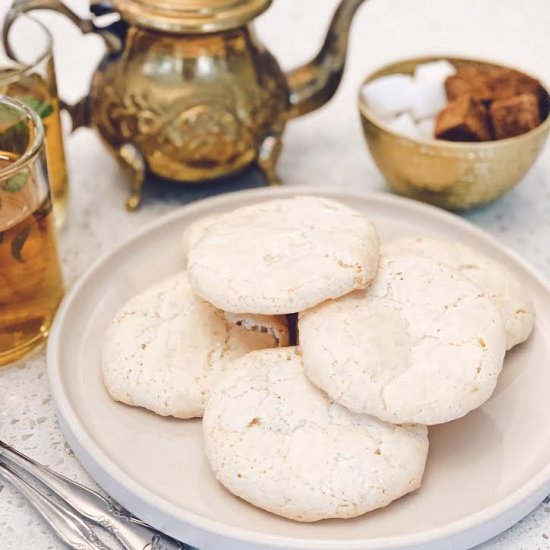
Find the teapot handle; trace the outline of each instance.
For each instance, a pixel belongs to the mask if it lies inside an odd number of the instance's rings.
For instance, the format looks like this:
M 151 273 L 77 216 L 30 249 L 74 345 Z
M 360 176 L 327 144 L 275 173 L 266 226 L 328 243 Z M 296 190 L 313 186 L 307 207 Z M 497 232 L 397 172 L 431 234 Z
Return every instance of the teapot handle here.
M 15 0 L 5 19 L 4 25 L 2 29 L 2 43 L 6 53 L 12 58 L 17 59 L 10 46 L 8 38 L 10 29 L 19 15 L 36 10 L 49 10 L 63 14 L 78 27 L 83 34 L 97 33 L 104 41 L 109 55 L 115 55 L 123 50 L 125 35 L 125 25 L 119 21 L 105 27 L 100 27 L 96 25 L 93 19 L 86 19 L 79 16 L 70 9 L 60 0 Z M 71 118 L 73 131 L 82 126 L 87 126 L 89 121 L 88 98 L 85 97 L 72 106 L 60 99 L 60 105 L 62 109 L 67 111 Z M 115 12 L 109 4 L 94 2 L 95 12 L 101 15 Z

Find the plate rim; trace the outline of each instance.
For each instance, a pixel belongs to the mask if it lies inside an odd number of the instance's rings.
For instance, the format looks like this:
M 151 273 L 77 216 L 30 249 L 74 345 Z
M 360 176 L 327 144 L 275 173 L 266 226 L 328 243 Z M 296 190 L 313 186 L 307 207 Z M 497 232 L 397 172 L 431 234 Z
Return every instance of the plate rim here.
M 462 534 L 469 534 L 470 547 L 485 541 L 514 524 L 539 504 L 538 496 L 550 493 L 550 462 L 510 495 L 474 514 L 439 527 L 408 535 L 349 540 L 345 539 L 318 540 L 312 538 L 296 540 L 292 537 L 263 534 L 209 519 L 167 501 L 143 486 L 110 460 L 90 435 L 71 406 L 63 388 L 59 352 L 61 348 L 64 320 L 71 311 L 74 303 L 89 279 L 115 256 L 138 241 L 145 235 L 192 213 L 197 214 L 212 207 L 221 208 L 228 205 L 237 208 L 241 202 L 251 199 L 266 200 L 283 197 L 302 195 L 320 196 L 337 200 L 347 199 L 377 203 L 422 213 L 475 235 L 502 252 L 531 275 L 550 297 L 550 285 L 543 275 L 509 247 L 479 227 L 455 214 L 415 200 L 383 192 L 352 192 L 304 186 L 248 189 L 211 197 L 182 206 L 152 221 L 95 260 L 77 280 L 63 299 L 51 329 L 47 346 L 47 369 L 50 386 L 63 433 L 73 449 L 78 460 L 100 486 L 113 485 L 137 499 L 150 512 L 159 512 L 185 525 L 218 537 L 233 539 L 235 543 L 261 544 L 276 548 L 296 548 L 314 550 L 334 549 L 349 550 L 374 550 L 422 547 L 428 549 L 427 545 L 448 544 L 452 538 Z M 109 483 L 99 479 L 96 469 L 107 475 Z M 114 499 L 124 498 L 113 494 Z

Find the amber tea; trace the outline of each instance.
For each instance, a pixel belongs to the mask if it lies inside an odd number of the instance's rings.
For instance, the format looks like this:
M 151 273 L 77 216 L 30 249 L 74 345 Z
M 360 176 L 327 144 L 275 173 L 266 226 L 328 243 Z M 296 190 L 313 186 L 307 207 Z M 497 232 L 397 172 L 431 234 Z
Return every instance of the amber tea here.
M 42 138 L 42 134 L 36 134 L 26 126 L 23 120 L 11 120 L 12 112 L 0 110 L 0 365 L 6 365 L 24 356 L 46 338 L 55 312 L 63 294 L 63 286 L 57 250 L 53 215 L 41 149 L 32 143 Z M 8 151 L 2 148 L 7 144 L 13 145 L 12 150 Z M 4 100 L 0 99 L 0 107 L 5 108 Z M 5 125 L 6 113 L 9 123 Z
M 54 215 L 57 227 L 61 227 L 65 220 L 68 190 L 68 181 L 58 98 L 50 36 L 47 30 L 38 22 L 26 16 L 20 16 L 8 36 L 8 42 L 11 49 L 10 55 L 0 50 L 0 94 L 20 100 L 39 114 L 45 127 L 46 137 L 45 143 L 51 194 L 53 199 Z M 33 40 L 29 40 L 29 35 L 33 35 Z
M 50 187 L 54 202 L 54 210 L 56 218 L 64 219 L 67 202 L 68 188 L 68 182 L 58 98 L 51 95 L 44 80 L 37 74 L 24 77 L 13 83 L 2 86 L 3 75 L 6 71 L 13 72 L 9 69 L 5 70 L 0 69 L 0 94 L 18 99 L 37 112 L 42 119 L 45 128 L 46 138 L 45 143 L 49 177 Z

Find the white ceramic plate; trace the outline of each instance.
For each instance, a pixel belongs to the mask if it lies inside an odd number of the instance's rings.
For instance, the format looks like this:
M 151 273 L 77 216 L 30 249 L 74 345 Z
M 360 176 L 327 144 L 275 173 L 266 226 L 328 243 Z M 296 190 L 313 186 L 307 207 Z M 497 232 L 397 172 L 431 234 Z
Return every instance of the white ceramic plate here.
M 293 188 L 244 191 L 202 201 L 163 218 L 95 264 L 66 297 L 52 330 L 48 351 L 50 381 L 64 433 L 81 462 L 97 482 L 128 509 L 156 527 L 203 550 L 282 548 L 357 550 L 418 548 L 424 550 L 469 548 L 507 528 L 535 507 L 550 491 L 550 291 L 544 280 L 522 261 L 478 229 L 455 216 L 410 200 L 381 194 L 355 196 Z M 163 277 L 183 268 L 179 237 L 185 225 L 199 217 L 275 197 L 301 194 L 330 196 L 363 211 L 376 223 L 382 238 L 420 234 L 460 240 L 497 259 L 518 275 L 528 288 L 537 307 L 537 326 L 530 340 L 507 355 L 505 367 L 494 396 L 482 408 L 457 421 L 430 429 L 430 453 L 422 489 L 386 508 L 352 520 L 333 520 L 310 524 L 299 524 L 262 511 L 229 494 L 213 478 L 202 450 L 200 421 L 182 421 L 158 417 L 151 413 L 112 402 L 103 388 L 100 375 L 100 350 L 106 324 L 127 299 Z

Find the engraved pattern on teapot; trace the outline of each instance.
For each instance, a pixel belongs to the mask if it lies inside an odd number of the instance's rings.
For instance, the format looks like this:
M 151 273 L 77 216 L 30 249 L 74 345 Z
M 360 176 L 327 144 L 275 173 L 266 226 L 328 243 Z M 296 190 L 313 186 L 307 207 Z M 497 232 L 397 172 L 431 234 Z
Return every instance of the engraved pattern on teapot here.
M 126 142 L 137 146 L 151 170 L 160 176 L 187 181 L 214 177 L 235 171 L 254 160 L 261 137 L 276 128 L 280 132 L 284 127 L 284 116 L 287 109 L 287 93 L 283 74 L 273 58 L 254 44 L 252 36 L 244 29 L 222 36 L 208 36 L 192 46 L 167 44 L 165 37 L 140 29 L 129 34 L 124 71 L 120 72 L 120 62 L 107 60 L 92 82 L 92 122 L 107 143 L 116 150 Z M 163 49 L 168 49 L 172 56 L 164 67 Z
M 102 124 L 114 133 L 118 132 L 123 140 L 135 141 L 143 147 L 146 156 L 153 155 L 161 148 L 172 160 L 198 166 L 208 166 L 213 164 L 230 162 L 254 145 L 252 136 L 238 119 L 236 113 L 220 107 L 219 103 L 214 101 L 193 104 L 192 100 L 177 101 L 154 110 L 150 107 L 145 94 L 139 95 L 132 91 L 127 93 L 119 101 L 113 86 L 107 86 L 104 91 L 105 95 L 113 97 L 105 106 L 105 115 L 98 124 Z

